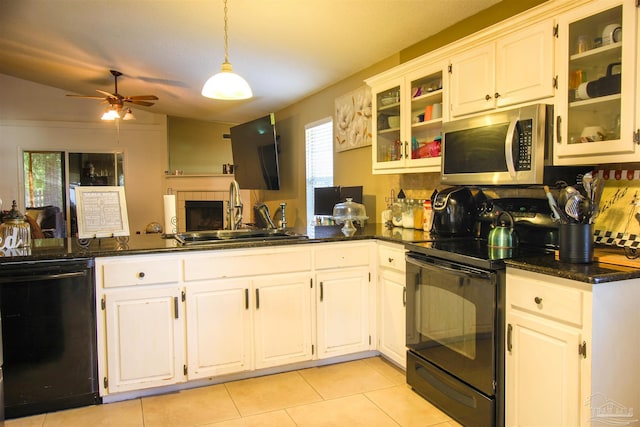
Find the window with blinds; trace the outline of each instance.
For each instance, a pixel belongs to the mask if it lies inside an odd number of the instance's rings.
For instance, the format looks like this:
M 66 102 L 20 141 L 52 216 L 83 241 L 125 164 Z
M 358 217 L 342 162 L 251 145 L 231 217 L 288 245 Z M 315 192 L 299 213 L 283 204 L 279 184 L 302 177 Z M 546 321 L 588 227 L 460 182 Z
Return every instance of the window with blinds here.
M 305 125 L 306 154 L 306 199 L 307 225 L 313 224 L 314 220 L 314 188 L 333 186 L 333 122 L 331 117 Z

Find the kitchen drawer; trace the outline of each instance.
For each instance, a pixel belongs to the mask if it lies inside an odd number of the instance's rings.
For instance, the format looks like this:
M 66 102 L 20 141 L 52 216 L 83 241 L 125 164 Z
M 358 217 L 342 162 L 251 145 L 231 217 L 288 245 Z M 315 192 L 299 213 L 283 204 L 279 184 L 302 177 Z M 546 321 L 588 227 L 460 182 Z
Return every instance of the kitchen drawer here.
M 311 272 L 311 254 L 309 248 L 301 246 L 294 249 L 268 251 L 262 250 L 233 252 L 229 251 L 211 253 L 204 255 L 191 255 L 184 258 L 185 281 L 190 281 L 233 277 L 252 276 L 296 272 Z
M 102 263 L 98 262 L 102 272 L 103 284 L 104 288 L 169 283 L 179 282 L 181 278 L 181 269 L 179 257 L 146 257 L 142 258 L 138 257 L 119 257 L 119 259 Z
M 406 252 L 402 246 L 395 247 L 379 244 L 378 247 L 378 263 L 379 267 L 383 268 L 387 268 L 395 270 L 399 272 L 405 272 L 406 270 L 405 252 Z
M 537 314 L 556 320 L 573 324 L 577 326 L 582 326 L 582 322 L 584 306 L 583 292 L 577 289 L 570 288 L 560 285 L 548 284 L 541 281 L 533 280 L 522 281 L 520 280 L 512 282 L 507 279 L 507 299 L 512 308 L 518 309 Z
M 326 269 L 361 266 L 370 266 L 370 250 L 371 246 L 367 243 L 361 244 L 337 243 L 339 244 L 329 244 L 315 247 L 314 260 L 316 269 Z

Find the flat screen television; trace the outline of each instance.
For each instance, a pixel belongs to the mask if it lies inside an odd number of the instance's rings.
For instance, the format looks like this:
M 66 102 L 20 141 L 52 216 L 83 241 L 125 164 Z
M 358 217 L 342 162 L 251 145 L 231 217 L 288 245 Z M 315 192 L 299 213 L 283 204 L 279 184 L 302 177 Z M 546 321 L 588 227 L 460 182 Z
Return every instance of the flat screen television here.
M 273 113 L 262 117 L 230 128 L 230 132 L 235 178 L 241 189 L 253 189 L 276 190 L 280 189 L 279 153 L 278 140 L 275 127 L 275 117 Z

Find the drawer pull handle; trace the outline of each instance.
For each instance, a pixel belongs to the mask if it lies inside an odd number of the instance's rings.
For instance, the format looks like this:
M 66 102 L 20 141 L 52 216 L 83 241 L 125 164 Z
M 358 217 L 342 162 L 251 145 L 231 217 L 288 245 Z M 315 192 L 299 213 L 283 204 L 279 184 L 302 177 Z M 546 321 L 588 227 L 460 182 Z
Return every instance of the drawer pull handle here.
M 145 277 L 145 273 L 144 272 L 140 272 L 137 274 L 138 278 L 143 278 Z
M 388 260 L 389 263 L 393 263 L 394 259 L 395 258 L 389 257 Z
M 535 297 L 534 300 L 537 305 L 540 305 L 542 303 L 543 299 L 539 297 Z

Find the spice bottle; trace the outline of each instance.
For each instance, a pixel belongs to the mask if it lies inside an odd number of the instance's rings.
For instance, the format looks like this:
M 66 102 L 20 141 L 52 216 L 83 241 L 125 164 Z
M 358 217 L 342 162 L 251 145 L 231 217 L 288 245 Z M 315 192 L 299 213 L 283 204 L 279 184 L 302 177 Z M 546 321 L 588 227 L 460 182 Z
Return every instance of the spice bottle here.
M 424 200 L 417 200 L 415 204 L 414 205 L 414 224 L 413 228 L 417 229 L 418 230 L 422 230 L 423 228 L 423 220 L 424 216 L 423 214 L 424 210 L 423 206 Z
M 425 200 L 423 203 L 423 227 L 422 227 L 424 231 L 430 231 L 432 226 L 433 214 L 432 205 L 431 200 Z
M 402 228 L 414 228 L 414 199 L 407 199 L 404 208 L 402 215 Z

